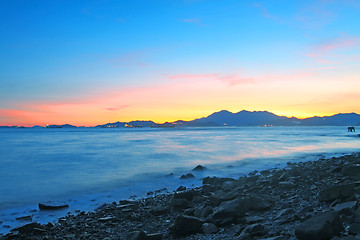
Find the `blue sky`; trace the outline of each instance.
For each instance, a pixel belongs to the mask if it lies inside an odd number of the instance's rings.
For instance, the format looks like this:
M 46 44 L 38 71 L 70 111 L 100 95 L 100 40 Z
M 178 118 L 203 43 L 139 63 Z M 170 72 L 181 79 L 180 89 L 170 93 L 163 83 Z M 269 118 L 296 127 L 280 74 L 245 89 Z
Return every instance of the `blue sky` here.
M 360 2 L 348 0 L 343 1 L 329 0 L 307 1 L 170 0 L 116 1 L 34 1 L 2 0 L 0 4 L 0 28 L 2 36 L 0 40 L 0 124 L 17 124 L 53 122 L 57 119 L 64 122 L 95 124 L 102 121 L 142 119 L 154 119 L 159 121 L 194 118 L 222 109 L 236 111 L 244 109 L 253 110 L 269 110 L 281 115 L 293 115 L 301 117 L 349 111 L 360 112 L 359 106 L 350 103 L 360 100 L 359 76 L 360 46 Z M 177 92 L 173 86 L 178 85 L 185 88 L 189 95 Z M 75 116 L 66 112 L 84 112 Z M 59 106 L 63 106 L 61 111 L 51 111 Z M 89 123 L 89 117 L 98 119 Z

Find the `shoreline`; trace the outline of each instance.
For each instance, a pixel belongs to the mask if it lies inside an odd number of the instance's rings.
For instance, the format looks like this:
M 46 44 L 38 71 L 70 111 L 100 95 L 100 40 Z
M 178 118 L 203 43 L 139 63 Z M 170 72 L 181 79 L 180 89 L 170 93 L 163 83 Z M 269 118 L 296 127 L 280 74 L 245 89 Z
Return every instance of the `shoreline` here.
M 345 239 L 352 236 L 360 237 L 360 211 L 358 207 L 360 199 L 360 153 L 312 161 L 291 163 L 281 169 L 276 168 L 260 171 L 254 171 L 243 177 L 237 179 L 227 178 L 207 177 L 203 179 L 203 185 L 195 188 L 189 188 L 179 187 L 176 192 L 157 195 L 133 201 L 127 200 L 105 204 L 94 211 L 86 213 L 82 212 L 76 215 L 68 215 L 60 219 L 54 224 L 50 223 L 42 225 L 37 223 L 29 223 L 14 230 L 0 239 L 173 239 L 177 238 L 182 239 L 331 239 L 336 236 L 340 239 Z

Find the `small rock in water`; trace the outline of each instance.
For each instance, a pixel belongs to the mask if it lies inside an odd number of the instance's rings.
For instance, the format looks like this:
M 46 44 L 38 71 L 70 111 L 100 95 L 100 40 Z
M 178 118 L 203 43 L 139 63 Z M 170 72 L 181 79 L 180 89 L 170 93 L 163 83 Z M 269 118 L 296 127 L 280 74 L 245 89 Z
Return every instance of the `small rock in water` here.
M 181 187 L 178 187 L 176 191 L 185 191 L 187 188 L 183 186 L 179 186 Z
M 16 218 L 16 220 L 25 221 L 31 221 L 32 219 L 32 215 L 26 215 L 28 216 L 23 216 Z
M 206 170 L 206 167 L 205 167 L 201 165 L 197 165 L 192 171 L 201 171 Z
M 193 174 L 189 173 L 185 175 L 183 175 L 179 178 L 182 179 L 186 179 L 195 178 L 195 176 Z
M 65 203 L 61 202 L 43 202 L 38 204 L 40 210 L 55 210 L 69 207 L 69 205 Z

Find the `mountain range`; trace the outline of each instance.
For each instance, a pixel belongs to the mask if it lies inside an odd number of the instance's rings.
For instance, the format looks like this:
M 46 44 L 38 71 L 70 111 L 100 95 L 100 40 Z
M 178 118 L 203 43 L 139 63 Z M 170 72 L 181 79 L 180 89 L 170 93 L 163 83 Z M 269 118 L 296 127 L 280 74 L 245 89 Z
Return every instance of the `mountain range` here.
M 226 110 L 223 110 L 218 112 L 213 113 L 209 116 L 189 121 L 185 121 L 181 120 L 173 122 L 168 122 L 161 124 L 156 123 L 152 121 L 141 121 L 123 122 L 109 123 L 97 126 L 98 127 L 122 127 L 126 125 L 129 127 L 168 127 L 181 126 L 185 127 L 206 126 L 360 126 L 360 115 L 355 113 L 341 113 L 330 116 L 318 117 L 318 116 L 302 119 L 291 117 L 279 116 L 267 111 L 249 111 L 243 110 L 237 113 L 233 113 Z

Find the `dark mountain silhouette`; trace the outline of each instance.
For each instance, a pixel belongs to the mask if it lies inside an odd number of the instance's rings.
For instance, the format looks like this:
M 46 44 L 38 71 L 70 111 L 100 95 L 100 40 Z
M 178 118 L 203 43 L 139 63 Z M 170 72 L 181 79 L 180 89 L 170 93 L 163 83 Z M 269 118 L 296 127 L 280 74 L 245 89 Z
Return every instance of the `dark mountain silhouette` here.
M 293 117 L 289 118 L 284 116 L 279 116 L 267 111 L 254 111 L 252 112 L 244 110 L 237 113 L 233 113 L 225 110 L 221 110 L 223 111 L 216 112 L 206 117 L 187 122 L 187 124 L 182 124 L 189 126 L 261 126 L 265 125 L 284 126 L 338 126 L 357 125 L 360 121 L 360 115 L 355 113 L 345 113 L 337 114 L 332 116 L 318 117 L 313 117 L 304 119 L 300 119 Z

